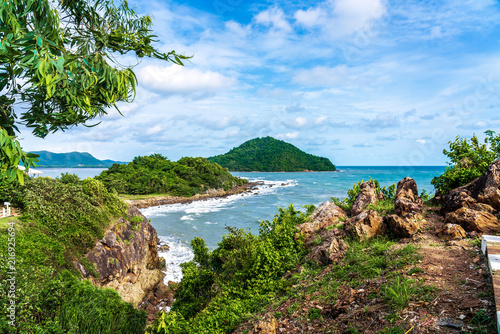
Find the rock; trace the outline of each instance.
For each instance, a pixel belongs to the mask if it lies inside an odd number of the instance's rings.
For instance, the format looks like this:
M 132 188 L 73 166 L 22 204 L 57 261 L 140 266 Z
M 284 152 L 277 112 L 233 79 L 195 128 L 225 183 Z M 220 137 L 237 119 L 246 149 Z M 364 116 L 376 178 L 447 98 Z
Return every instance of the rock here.
M 466 237 L 466 233 L 465 230 L 460 226 L 461 225 L 448 223 L 441 230 L 437 231 L 437 235 L 445 240 L 445 241 L 458 240 L 462 239 Z
M 496 210 L 494 208 L 487 204 L 481 203 L 475 203 L 471 205 L 470 208 L 476 211 L 488 212 L 489 213 L 494 214 Z
M 403 238 L 408 238 L 412 236 L 418 232 L 421 227 L 419 222 L 415 218 L 410 216 L 406 216 L 403 218 L 396 215 L 388 215 L 384 217 L 384 221 L 387 227 L 388 232 L 392 232 L 396 237 Z
M 348 245 L 342 239 L 338 238 L 333 238 L 333 239 L 330 244 L 328 251 L 329 251 L 329 259 L 334 263 L 336 263 L 340 261 L 344 256 L 348 248 Z
M 459 307 L 460 309 L 464 309 L 477 308 L 481 306 L 480 300 L 478 298 L 470 297 L 465 297 L 462 301 Z
M 86 256 L 94 265 L 100 277 L 99 285 L 103 287 L 109 287 L 114 289 L 119 293 L 123 300 L 138 306 L 145 297 L 149 295 L 165 275 L 160 269 L 161 260 L 158 255 L 158 238 L 155 230 L 137 208 L 129 208 L 128 217 L 140 216 L 142 221 L 132 226 L 131 222 L 121 217 L 115 223 L 105 234 L 102 240 L 98 241 L 93 250 Z
M 159 251 L 162 252 L 166 252 L 170 250 L 170 249 L 169 245 L 163 245 L 159 247 Z
M 339 237 L 333 237 L 329 238 L 320 245 L 313 247 L 311 251 L 305 259 L 310 259 L 317 263 L 317 264 L 326 265 L 337 262 L 342 259 L 349 246 Z
M 382 219 L 377 212 L 372 210 L 368 210 L 361 213 L 355 217 L 348 220 L 345 225 L 346 232 L 349 234 L 364 240 L 370 239 L 378 235 L 382 235 L 385 233 L 386 227 Z
M 317 232 L 330 226 L 338 224 L 342 220 L 347 218 L 346 212 L 341 208 L 332 202 L 330 201 L 326 201 L 318 206 L 314 211 L 309 218 L 309 221 L 297 226 L 297 227 L 304 235 L 306 239 L 312 236 Z
M 384 201 L 385 199 L 385 197 L 383 193 L 381 192 L 379 192 L 377 196 L 377 199 L 380 201 Z
M 88 271 L 79 261 L 75 261 L 74 264 L 76 268 L 81 274 L 84 278 L 87 278 L 89 276 L 89 272 Z
M 423 209 L 423 201 L 418 195 L 418 190 L 416 182 L 410 177 L 406 177 L 399 182 L 398 183 L 396 192 L 395 207 L 395 214 L 401 217 L 408 214 L 417 214 L 422 213 Z
M 472 207 L 476 202 L 486 204 L 492 207 L 495 211 L 500 211 L 500 159 L 492 163 L 484 174 L 478 178 L 463 186 L 452 190 L 449 193 L 442 196 L 443 214 L 455 211 L 462 207 Z
M 254 326 L 254 328 L 253 333 L 257 334 L 276 334 L 277 332 L 278 326 L 278 322 L 277 321 L 272 314 L 268 313 Z
M 451 223 L 452 224 L 458 224 L 462 226 L 467 232 L 474 231 L 481 233 L 491 234 L 495 233 L 500 232 L 500 226 L 498 221 L 496 217 L 490 213 L 477 211 L 464 207 L 446 215 L 445 224 Z
M 360 192 L 356 196 L 353 204 L 351 210 L 351 215 L 356 216 L 360 214 L 364 210 L 367 205 L 376 203 L 378 199 L 378 196 L 376 192 L 376 184 L 372 181 L 366 181 L 360 185 Z

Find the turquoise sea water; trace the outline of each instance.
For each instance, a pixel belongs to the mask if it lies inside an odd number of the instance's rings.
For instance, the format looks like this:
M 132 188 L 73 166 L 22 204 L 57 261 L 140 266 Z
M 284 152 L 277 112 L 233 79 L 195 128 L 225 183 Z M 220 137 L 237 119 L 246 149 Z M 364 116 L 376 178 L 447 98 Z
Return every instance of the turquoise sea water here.
M 445 167 L 338 167 L 339 171 L 335 172 L 281 173 L 232 173 L 237 176 L 246 178 L 252 181 L 258 180 L 266 183 L 251 193 L 236 195 L 225 198 L 194 202 L 189 204 L 178 204 L 154 207 L 141 210 L 146 217 L 150 218 L 162 242 L 170 246 L 170 251 L 159 254 L 167 260 L 167 275 L 166 280 L 180 281 L 181 275 L 179 264 L 192 258 L 192 253 L 189 247 L 190 241 L 196 237 L 203 237 L 209 248 L 215 248 L 223 235 L 227 233 L 226 226 L 249 229 L 258 234 L 259 222 L 263 220 L 271 220 L 278 211 L 278 207 L 286 207 L 292 203 L 297 209 L 306 204 L 313 204 L 317 205 L 334 197 L 344 197 L 353 184 L 360 180 L 377 179 L 382 186 L 388 186 L 399 181 L 406 176 L 410 176 L 416 180 L 419 190 L 424 189 L 433 194 L 434 190 L 430 183 L 432 178 L 443 173 Z

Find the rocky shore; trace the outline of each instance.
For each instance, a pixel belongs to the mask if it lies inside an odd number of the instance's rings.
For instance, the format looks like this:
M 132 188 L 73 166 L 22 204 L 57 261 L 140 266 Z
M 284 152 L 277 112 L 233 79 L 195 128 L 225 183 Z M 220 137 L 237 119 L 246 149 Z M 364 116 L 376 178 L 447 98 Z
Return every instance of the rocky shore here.
M 261 182 L 250 182 L 240 186 L 238 186 L 228 190 L 220 189 L 210 189 L 202 194 L 197 194 L 191 197 L 173 196 L 158 196 L 145 199 L 131 200 L 127 200 L 124 202 L 128 203 L 129 207 L 141 209 L 156 206 L 172 204 L 188 204 L 194 202 L 194 201 L 205 200 L 212 198 L 222 198 L 238 194 L 251 192 L 258 186 L 263 184 L 262 180 Z

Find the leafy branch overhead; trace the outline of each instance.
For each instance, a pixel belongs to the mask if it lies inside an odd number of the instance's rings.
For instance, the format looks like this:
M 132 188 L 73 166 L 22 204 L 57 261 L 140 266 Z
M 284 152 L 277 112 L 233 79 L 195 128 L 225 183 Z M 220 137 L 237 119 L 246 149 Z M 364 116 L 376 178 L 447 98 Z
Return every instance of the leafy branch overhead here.
M 117 102 L 131 102 L 135 95 L 137 79 L 131 67 L 119 65 L 114 56 L 133 52 L 138 58 L 151 57 L 181 65 L 188 57 L 174 52 L 162 53 L 152 45 L 157 41 L 151 30 L 152 20 L 150 16 L 138 16 L 125 0 L 116 5 L 111 0 L 62 0 L 58 1 L 40 0 L 2 1 L 0 5 L 0 103 L 0 176 L 10 176 L 21 159 L 27 169 L 37 160 L 21 150 L 15 135 L 18 130 L 15 123 L 19 122 L 31 129 L 34 135 L 42 138 L 51 133 L 81 124 L 107 113 L 108 108 L 115 107 Z M 22 112 L 13 106 L 21 104 L 23 108 Z

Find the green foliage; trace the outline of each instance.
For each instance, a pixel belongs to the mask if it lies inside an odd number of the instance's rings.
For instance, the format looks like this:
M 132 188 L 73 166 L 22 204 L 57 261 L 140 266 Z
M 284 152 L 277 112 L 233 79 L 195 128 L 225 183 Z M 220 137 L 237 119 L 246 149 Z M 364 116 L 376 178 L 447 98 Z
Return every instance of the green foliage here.
M 102 172 L 96 179 L 100 180 L 105 184 L 108 189 L 115 189 L 118 193 L 137 194 L 144 194 L 167 193 L 179 196 L 191 196 L 205 191 L 212 188 L 221 188 L 227 190 L 247 182 L 247 180 L 242 179 L 232 176 L 228 171 L 217 164 L 211 163 L 203 158 L 193 158 L 185 157 L 176 162 L 172 162 L 158 153 L 149 156 L 135 157 L 131 163 L 125 165 L 115 164 L 107 170 Z
M 80 178 L 75 174 L 65 173 L 61 173 L 61 176 L 57 178 L 61 183 L 68 184 L 76 184 L 80 182 Z
M 251 139 L 225 154 L 208 158 L 209 161 L 217 163 L 231 171 L 252 171 L 271 172 L 284 171 L 288 172 L 309 170 L 316 171 L 335 171 L 336 169 L 329 159 L 308 154 L 302 151 L 296 147 L 286 142 L 269 137 Z
M 271 221 L 264 221 L 260 223 L 259 235 L 254 235 L 242 229 L 228 227 L 229 234 L 225 235 L 215 250 L 209 251 L 202 239 L 196 238 L 191 242 L 195 255 L 194 261 L 182 265 L 184 278 L 176 292 L 176 301 L 173 307 L 173 312 L 161 316 L 150 328 L 150 333 L 183 333 L 226 333 L 232 330 L 247 316 L 253 312 L 258 312 L 270 302 L 270 298 L 282 289 L 284 282 L 281 278 L 285 273 L 293 268 L 302 260 L 304 253 L 304 243 L 294 238 L 297 232 L 295 226 L 305 221 L 307 215 L 297 211 L 291 206 L 286 209 L 279 209 L 279 214 Z
M 66 174 L 59 179 L 39 178 L 27 180 L 24 186 L 18 186 L 13 191 L 16 203 L 23 208 L 24 214 L 22 218 L 10 226 L 15 237 L 15 264 L 9 261 L 7 247 L 12 241 L 8 233 L 0 233 L 0 333 L 62 333 L 143 333 L 146 323 L 146 314 L 136 309 L 129 303 L 125 303 L 114 290 L 104 290 L 94 286 L 88 281 L 79 281 L 70 271 L 79 276 L 72 262 L 78 260 L 95 278 L 99 276 L 92 263 L 84 256 L 102 236 L 113 217 L 125 216 L 127 206 L 115 194 L 109 193 L 99 181 L 92 179 L 77 181 L 73 176 Z M 15 329 L 6 322 L 9 302 L 7 279 L 11 278 L 12 266 L 15 266 L 16 304 L 16 325 Z
M 407 306 L 412 297 L 416 293 L 417 289 L 415 280 L 403 278 L 402 281 L 398 276 L 383 288 L 384 297 L 387 302 L 393 307 L 397 310 L 401 310 Z
M 22 255 L 32 259 L 36 265 L 52 265 L 73 268 L 71 261 L 80 257 L 93 247 L 96 240 L 102 238 L 105 230 L 108 226 L 112 217 L 124 216 L 126 212 L 126 204 L 114 194 L 108 192 L 101 182 L 89 178 L 76 184 L 63 182 L 59 180 L 39 177 L 27 180 L 26 184 L 17 193 L 17 200 L 21 205 L 24 212 L 23 219 L 29 227 L 29 234 L 20 234 L 17 242 L 22 245 L 19 250 Z
M 500 157 L 500 135 L 496 135 L 494 131 L 485 131 L 486 136 L 484 143 L 480 143 L 478 138 L 474 135 L 470 140 L 457 136 L 454 142 L 449 141 L 449 150 L 443 150 L 443 152 L 449 159 L 448 166 L 442 175 L 433 179 L 431 183 L 441 194 L 445 194 L 454 189 L 470 182 L 485 173 L 489 165 Z
M 352 188 L 348 190 L 346 197 L 341 199 L 336 197 L 332 197 L 331 200 L 338 206 L 349 212 L 351 209 L 356 197 L 361 190 L 360 185 L 365 182 L 362 180 L 354 184 Z M 382 192 L 385 198 L 385 200 L 394 202 L 396 193 L 396 184 L 393 184 L 386 188 L 385 185 L 382 189 L 378 181 L 370 178 L 369 182 L 370 181 L 375 184 L 375 189 L 377 194 Z
M 26 107 L 21 109 L 20 120 L 27 127 L 33 129 L 33 134 L 43 138 L 49 133 L 66 129 L 74 125 L 83 124 L 106 113 L 109 108 L 122 101 L 130 102 L 135 94 L 136 78 L 131 66 L 125 67 L 113 60 L 112 54 L 134 52 L 137 58 L 152 57 L 182 65 L 182 60 L 187 58 L 174 52 L 160 53 L 153 46 L 156 37 L 151 34 L 152 20 L 149 16 L 138 16 L 126 1 L 96 0 L 61 0 L 55 5 L 51 0 L 0 1 L 0 92 L 0 178 L 6 178 L 11 182 L 15 177 L 23 184 L 23 174 L 17 171 L 17 165 L 22 162 L 27 169 L 36 162 L 35 155 L 23 152 L 18 140 L 15 136 L 17 115 L 13 105 L 25 103 Z
M 395 210 L 394 203 L 394 201 L 390 200 L 382 200 L 375 203 L 376 204 L 371 203 L 366 207 L 368 210 L 372 210 L 376 211 L 382 216 L 393 214 Z

